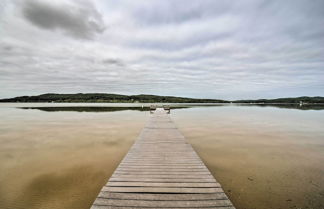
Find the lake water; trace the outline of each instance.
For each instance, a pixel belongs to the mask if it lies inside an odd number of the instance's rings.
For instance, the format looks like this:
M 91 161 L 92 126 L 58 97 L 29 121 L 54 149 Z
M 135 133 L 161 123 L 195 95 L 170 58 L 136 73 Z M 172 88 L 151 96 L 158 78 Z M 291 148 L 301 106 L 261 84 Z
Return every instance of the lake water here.
M 106 108 L 113 106 L 131 106 L 126 104 L 0 104 L 0 209 L 88 209 L 99 191 L 122 159 L 144 126 L 149 116 L 149 111 L 141 111 L 141 104 L 130 104 L 134 107 L 131 111 L 126 108 Z M 238 209 L 280 209 L 293 208 L 324 209 L 324 109 L 306 110 L 273 107 L 231 106 L 195 107 L 171 110 L 171 116 L 179 129 L 193 146 Z M 30 109 L 22 109 L 28 107 L 41 107 Z M 59 108 L 63 106 L 71 107 Z

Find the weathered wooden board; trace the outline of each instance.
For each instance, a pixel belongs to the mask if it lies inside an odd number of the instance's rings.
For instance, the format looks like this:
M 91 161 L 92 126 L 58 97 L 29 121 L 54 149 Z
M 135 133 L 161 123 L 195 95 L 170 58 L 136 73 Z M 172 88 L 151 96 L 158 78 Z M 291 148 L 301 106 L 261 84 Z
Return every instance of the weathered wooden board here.
M 194 194 L 196 195 L 188 194 L 163 194 L 143 193 L 117 193 L 105 192 L 103 191 L 99 193 L 98 197 L 101 198 L 120 199 L 141 200 L 165 200 L 169 201 L 180 200 L 186 200 L 190 201 L 195 200 L 212 200 L 223 199 L 227 199 L 227 196 L 223 193 L 219 193 L 199 194 Z
M 152 115 L 136 141 L 107 183 L 102 189 L 90 209 L 125 208 L 205 208 L 230 209 L 235 209 L 231 202 L 226 195 L 220 185 L 211 174 L 194 150 L 191 145 L 187 143 L 184 137 L 179 131 L 167 113 L 161 108 L 157 108 Z

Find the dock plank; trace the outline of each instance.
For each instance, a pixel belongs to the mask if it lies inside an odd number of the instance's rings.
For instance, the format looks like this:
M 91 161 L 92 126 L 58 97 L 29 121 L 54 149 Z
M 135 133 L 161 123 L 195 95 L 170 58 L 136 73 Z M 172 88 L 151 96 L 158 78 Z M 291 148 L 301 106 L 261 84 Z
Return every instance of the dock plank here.
M 123 186 L 146 187 L 187 187 L 192 188 L 196 187 L 201 188 L 207 187 L 205 188 L 213 187 L 211 188 L 220 187 L 220 184 L 218 183 L 178 183 L 180 182 L 175 183 L 171 183 L 155 182 L 108 182 L 107 186 Z
M 126 193 L 106 192 L 103 191 L 99 193 L 98 198 L 103 198 L 120 199 L 124 199 L 145 200 L 164 200 L 166 201 L 183 200 L 191 201 L 196 200 L 212 200 L 223 199 L 227 199 L 227 198 L 226 194 L 222 192 L 218 193 L 194 194 L 196 195 L 188 194 L 163 194 L 143 193 Z
M 136 200 L 114 199 L 98 198 L 95 202 L 95 204 L 102 205 L 116 206 L 118 207 L 122 206 L 143 207 L 202 207 L 206 206 L 210 207 L 214 206 L 215 207 L 221 207 L 232 206 L 231 202 L 228 200 L 197 200 L 193 201 L 179 200 L 170 201 L 158 200 L 150 201 Z

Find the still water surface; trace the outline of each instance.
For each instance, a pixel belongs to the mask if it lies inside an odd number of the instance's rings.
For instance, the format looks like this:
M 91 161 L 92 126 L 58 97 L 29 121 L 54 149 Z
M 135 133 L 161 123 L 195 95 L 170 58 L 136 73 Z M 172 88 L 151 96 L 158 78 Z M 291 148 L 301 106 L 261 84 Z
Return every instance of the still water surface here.
M 225 191 L 238 209 L 266 209 L 305 208 L 324 209 L 324 110 L 303 110 L 273 107 L 235 106 L 218 106 L 216 107 L 196 107 L 172 110 L 171 116 L 181 132 L 185 135 L 216 178 L 223 186 Z M 149 116 L 147 111 L 116 109 L 103 109 L 99 110 L 79 108 L 52 109 L 26 109 L 16 108 L 17 104 L 0 104 L 0 208 L 13 209 L 88 209 L 102 186 L 113 172 L 144 126 Z M 49 104 L 18 104 L 22 107 L 48 106 Z M 52 106 L 64 106 L 64 104 L 50 104 Z

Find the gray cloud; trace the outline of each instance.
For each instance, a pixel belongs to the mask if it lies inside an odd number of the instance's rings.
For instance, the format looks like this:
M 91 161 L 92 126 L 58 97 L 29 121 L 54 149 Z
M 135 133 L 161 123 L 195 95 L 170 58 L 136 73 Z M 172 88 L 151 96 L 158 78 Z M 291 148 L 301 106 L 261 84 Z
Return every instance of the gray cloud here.
M 125 66 L 125 64 L 121 59 L 107 58 L 108 59 L 104 59 L 102 62 L 105 64 L 111 65 L 122 66 L 120 67 Z
M 51 30 L 59 30 L 63 31 L 67 34 L 75 37 L 82 38 L 90 38 L 96 34 L 101 33 L 105 30 L 105 26 L 100 13 L 98 12 L 92 4 L 86 3 L 88 4 L 82 3 L 78 5 L 73 4 L 69 4 L 62 2 L 58 3 L 54 3 L 54 1 L 26 0 L 22 6 L 22 12 L 26 19 L 35 25 L 41 28 Z

